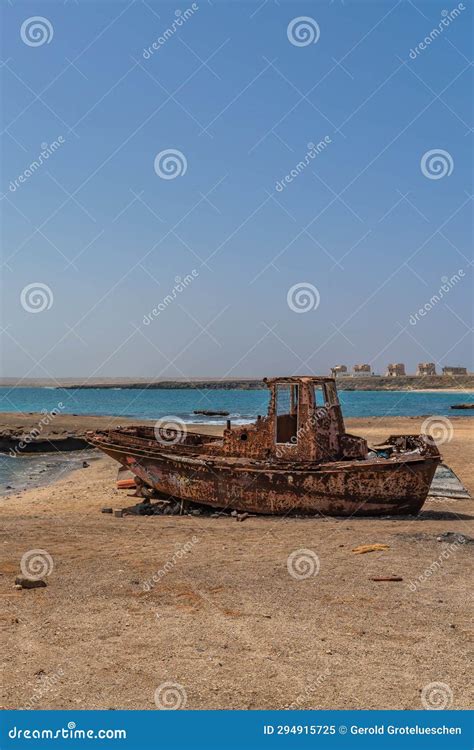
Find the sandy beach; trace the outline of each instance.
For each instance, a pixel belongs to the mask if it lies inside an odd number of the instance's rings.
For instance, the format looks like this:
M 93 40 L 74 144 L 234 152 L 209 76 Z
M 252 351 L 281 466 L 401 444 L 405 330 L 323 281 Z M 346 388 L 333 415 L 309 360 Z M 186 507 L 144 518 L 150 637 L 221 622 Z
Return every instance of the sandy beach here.
M 418 518 L 382 519 L 309 519 L 252 517 L 239 524 L 234 518 L 113 516 L 99 512 L 103 506 L 118 508 L 136 503 L 115 487 L 117 467 L 110 459 L 99 458 L 51 486 L 25 491 L 0 500 L 1 533 L 0 578 L 3 680 L 0 704 L 5 707 L 155 709 L 154 690 L 166 681 L 180 685 L 190 709 L 341 708 L 417 709 L 424 686 L 436 681 L 448 685 L 456 710 L 470 707 L 468 645 L 472 632 L 472 545 L 437 540 L 445 531 L 474 536 L 472 501 L 428 501 Z M 455 418 L 453 439 L 441 447 L 444 457 L 472 493 L 474 489 L 473 434 L 469 418 Z M 14 584 L 23 554 L 34 549 L 46 550 L 53 562 L 46 589 L 16 590 Z M 376 442 L 395 432 L 414 432 L 420 428 L 420 419 L 348 420 L 348 429 Z M 318 575 L 296 581 L 287 570 L 287 555 L 300 549 L 314 551 L 321 561 Z M 387 543 L 387 550 L 356 556 L 351 550 L 359 544 Z M 402 576 L 402 582 L 373 582 L 372 576 Z

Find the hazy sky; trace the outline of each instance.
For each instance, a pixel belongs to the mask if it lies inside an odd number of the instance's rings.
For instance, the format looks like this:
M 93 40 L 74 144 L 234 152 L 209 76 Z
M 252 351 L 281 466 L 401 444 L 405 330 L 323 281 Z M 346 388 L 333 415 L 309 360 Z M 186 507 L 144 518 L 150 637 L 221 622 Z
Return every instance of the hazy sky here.
M 144 1 L 126 2 L 2 0 L 2 241 L 3 375 L 27 377 L 94 376 L 256 376 L 297 373 L 324 373 L 335 363 L 369 362 L 380 373 L 389 361 L 405 361 L 410 371 L 421 361 L 472 366 L 471 327 L 472 165 L 471 3 L 405 2 L 293 2 Z

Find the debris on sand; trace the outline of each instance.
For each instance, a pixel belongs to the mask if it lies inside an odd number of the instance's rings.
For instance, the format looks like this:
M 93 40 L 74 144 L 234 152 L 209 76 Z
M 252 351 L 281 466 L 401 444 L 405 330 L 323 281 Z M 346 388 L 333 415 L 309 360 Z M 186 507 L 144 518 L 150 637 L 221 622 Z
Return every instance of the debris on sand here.
M 377 551 L 381 551 L 391 548 L 386 544 L 372 544 L 370 545 L 360 545 L 352 549 L 352 552 L 356 554 L 364 554 L 370 552 Z
M 17 576 L 15 580 L 15 587 L 20 589 L 29 589 L 46 587 L 47 585 L 46 581 L 39 579 L 33 579 L 21 576 Z
M 447 531 L 438 536 L 437 539 L 438 542 L 454 543 L 457 542 L 461 544 L 474 544 L 474 539 L 459 532 L 453 532 Z
M 194 414 L 198 415 L 209 416 L 229 416 L 229 412 L 228 411 L 202 410 L 194 410 Z
M 237 515 L 236 518 L 237 521 L 242 522 L 246 520 L 246 519 L 250 517 L 250 514 L 249 514 L 245 512 Z
M 403 581 L 403 578 L 399 576 L 379 576 L 377 577 L 371 577 L 370 579 L 371 581 L 380 582 L 399 582 Z

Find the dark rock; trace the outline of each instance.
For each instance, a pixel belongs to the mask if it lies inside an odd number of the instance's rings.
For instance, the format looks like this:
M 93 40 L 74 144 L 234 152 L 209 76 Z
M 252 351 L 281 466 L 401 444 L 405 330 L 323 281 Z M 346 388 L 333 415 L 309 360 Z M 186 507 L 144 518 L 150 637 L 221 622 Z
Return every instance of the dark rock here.
M 15 580 L 15 585 L 23 589 L 31 589 L 35 588 L 46 587 L 47 584 L 44 580 L 38 579 L 39 580 L 27 578 L 26 577 L 18 576 Z
M 82 466 L 83 468 L 87 468 L 91 465 L 86 461 L 83 461 Z
M 441 542 L 452 543 L 457 542 L 461 544 L 474 544 L 474 538 L 465 535 L 459 532 L 454 532 L 448 531 L 443 533 L 437 537 L 437 541 Z

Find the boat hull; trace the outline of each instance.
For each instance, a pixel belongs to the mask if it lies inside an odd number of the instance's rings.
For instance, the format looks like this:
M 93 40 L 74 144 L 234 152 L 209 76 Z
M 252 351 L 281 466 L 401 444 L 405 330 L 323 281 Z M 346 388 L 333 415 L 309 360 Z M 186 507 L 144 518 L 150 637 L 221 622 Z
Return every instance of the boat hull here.
M 283 468 L 267 465 L 261 467 L 232 461 L 220 462 L 210 457 L 195 457 L 162 454 L 149 457 L 102 444 L 100 448 L 163 496 L 177 498 L 214 507 L 261 514 L 282 515 L 294 513 L 307 515 L 368 516 L 417 514 L 426 499 L 433 476 L 440 459 L 436 457 L 425 457 L 339 462 L 320 466 Z

